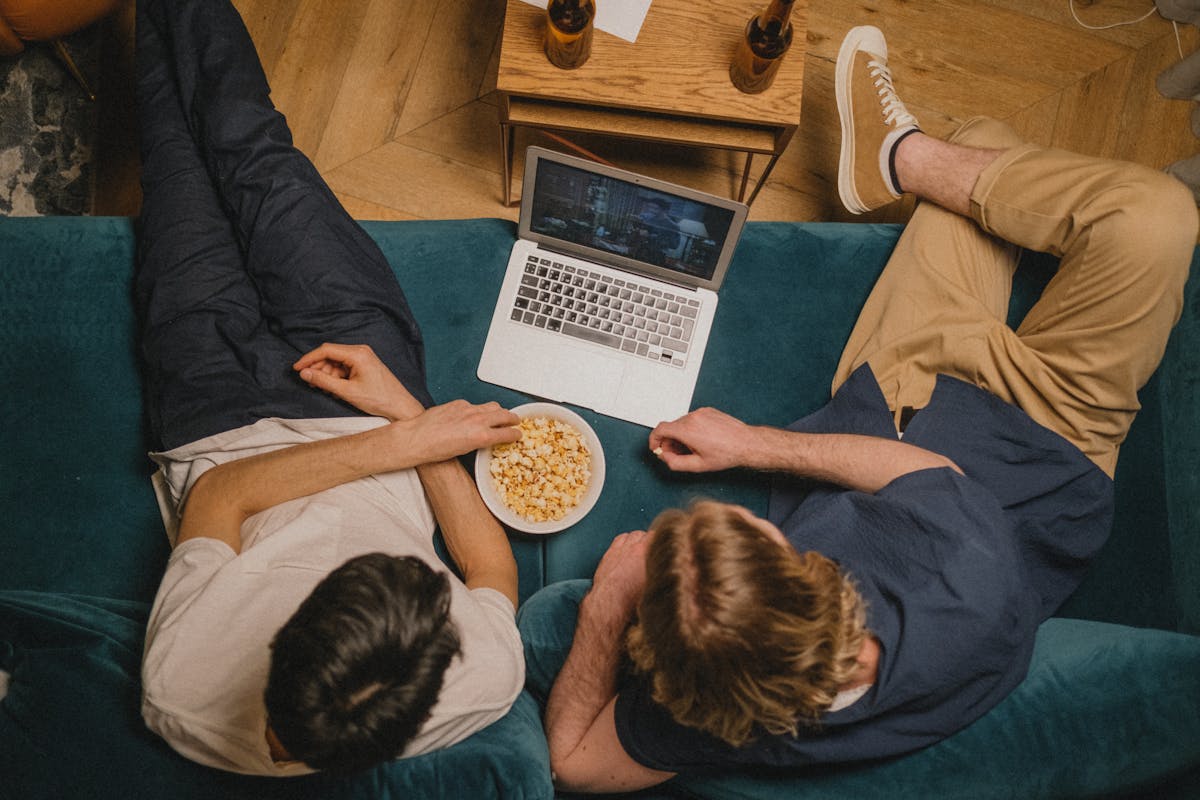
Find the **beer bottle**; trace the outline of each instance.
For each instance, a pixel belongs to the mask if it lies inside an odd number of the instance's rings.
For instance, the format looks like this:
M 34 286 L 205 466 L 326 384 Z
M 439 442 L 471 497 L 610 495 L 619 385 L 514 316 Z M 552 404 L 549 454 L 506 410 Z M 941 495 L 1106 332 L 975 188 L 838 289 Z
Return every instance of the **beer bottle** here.
M 547 6 L 546 21 L 545 51 L 548 58 L 556 67 L 571 69 L 581 66 L 589 57 L 594 26 L 595 0 L 550 0 Z
M 790 47 L 793 36 L 793 25 L 789 22 L 794 0 L 772 0 L 764 11 L 750 19 L 730 67 L 730 78 L 736 88 L 745 93 L 758 93 L 767 89 L 773 82 L 784 55 Z

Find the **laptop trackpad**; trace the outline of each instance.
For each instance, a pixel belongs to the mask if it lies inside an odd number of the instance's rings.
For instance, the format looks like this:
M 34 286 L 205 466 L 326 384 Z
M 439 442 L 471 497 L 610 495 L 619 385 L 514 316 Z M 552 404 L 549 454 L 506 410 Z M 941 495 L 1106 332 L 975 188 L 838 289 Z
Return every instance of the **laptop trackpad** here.
M 559 394 L 569 402 L 603 412 L 613 407 L 624 370 L 624 365 L 620 360 L 589 352 L 587 358 L 581 359 L 574 353 L 556 361 L 562 366 L 554 368 L 554 374 L 545 376 L 546 395 L 551 396 Z

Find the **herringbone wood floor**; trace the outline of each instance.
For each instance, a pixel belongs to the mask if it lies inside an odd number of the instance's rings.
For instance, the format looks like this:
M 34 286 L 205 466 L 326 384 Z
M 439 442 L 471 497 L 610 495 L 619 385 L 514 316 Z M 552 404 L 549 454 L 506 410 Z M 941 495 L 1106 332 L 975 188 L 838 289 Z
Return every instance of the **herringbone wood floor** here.
M 945 134 L 970 116 L 984 114 L 1006 120 L 1031 141 L 1161 167 L 1200 150 L 1188 122 L 1193 103 L 1162 98 L 1154 88 L 1155 75 L 1200 44 L 1196 28 L 1173 25 L 1156 14 L 1134 25 L 1088 31 L 1073 19 L 1068 0 L 810 0 L 803 109 L 799 130 L 752 209 L 751 220 L 827 220 L 848 218 L 836 199 L 837 126 L 832 69 L 843 33 L 854 24 L 875 24 L 887 34 L 897 88 L 928 133 Z M 354 217 L 365 219 L 515 217 L 516 210 L 502 205 L 495 81 L 505 0 L 234 0 L 259 50 L 277 105 L 288 117 L 298 146 L 310 157 Z M 595 139 L 583 144 L 623 166 L 727 195 L 735 189 L 742 161 L 731 154 Z M 101 168 L 97 213 L 131 213 L 136 210 L 135 162 L 127 145 L 133 122 L 128 103 L 112 94 L 105 111 L 111 156 Z M 1134 19 L 1153 8 L 1150 0 L 1076 0 L 1078 18 L 1093 26 Z M 903 201 L 868 217 L 874 220 L 902 220 L 911 209 Z M 129 65 L 130 35 L 123 36 L 114 65 Z M 535 133 L 523 133 L 517 144 L 551 144 Z M 748 16 L 765 0 L 745 0 Z

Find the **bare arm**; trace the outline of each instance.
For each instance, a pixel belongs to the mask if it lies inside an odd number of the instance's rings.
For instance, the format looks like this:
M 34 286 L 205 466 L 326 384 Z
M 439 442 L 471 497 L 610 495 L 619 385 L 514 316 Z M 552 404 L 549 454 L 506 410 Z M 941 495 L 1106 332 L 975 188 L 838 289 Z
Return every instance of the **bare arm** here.
M 614 713 L 617 674 L 625 630 L 640 599 L 645 580 L 645 554 L 649 534 L 641 530 L 616 537 L 598 566 L 591 591 L 583 600 L 571 649 L 550 693 L 545 720 L 552 769 L 558 789 L 576 792 L 610 792 L 638 790 L 670 779 L 675 773 L 652 770 L 634 761 L 621 746 L 616 731 Z
M 649 445 L 672 470 L 701 472 L 741 467 L 759 470 L 780 471 L 827 482 L 870 493 L 876 492 L 901 476 L 923 469 L 946 467 L 962 472 L 953 461 L 934 452 L 899 441 L 853 434 L 809 434 L 762 426 L 751 426 L 714 409 L 702 408 L 672 422 L 661 423 L 650 434 Z
M 352 435 L 303 444 L 225 463 L 206 472 L 194 485 L 185 502 L 177 544 L 195 537 L 215 538 L 228 544 L 236 553 L 241 551 L 241 525 L 248 517 L 273 506 L 367 476 L 440 461 L 479 447 L 515 439 L 511 414 L 493 404 L 474 406 L 461 401 L 432 409 L 416 417 Z
M 451 556 L 462 572 L 467 588 L 489 587 L 501 592 L 512 602 L 514 609 L 518 606 L 518 578 L 517 565 L 504 530 L 484 504 L 472 479 L 456 459 L 419 466 L 417 471 L 442 531 L 444 539 Z
M 462 572 L 468 588 L 488 587 L 501 591 L 516 607 L 518 599 L 518 578 L 516 562 L 504 530 L 485 506 L 472 479 L 456 458 L 443 461 L 420 464 L 417 471 L 440 527 L 451 556 Z M 302 357 L 295 366 L 302 379 L 351 403 L 361 410 L 393 420 L 413 419 L 424 413 L 423 407 L 366 345 L 325 344 Z M 513 441 L 520 436 L 517 428 L 511 428 L 506 441 Z M 518 419 L 510 413 L 508 425 L 517 425 Z

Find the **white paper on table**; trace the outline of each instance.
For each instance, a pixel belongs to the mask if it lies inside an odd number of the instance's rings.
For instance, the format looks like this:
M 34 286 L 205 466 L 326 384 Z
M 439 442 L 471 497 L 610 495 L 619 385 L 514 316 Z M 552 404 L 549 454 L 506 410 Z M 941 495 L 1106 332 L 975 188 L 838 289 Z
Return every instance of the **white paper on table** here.
M 652 0 L 595 0 L 597 8 L 595 24 L 597 28 L 630 42 L 635 42 Z M 547 8 L 548 0 L 522 0 L 525 2 L 543 9 Z

